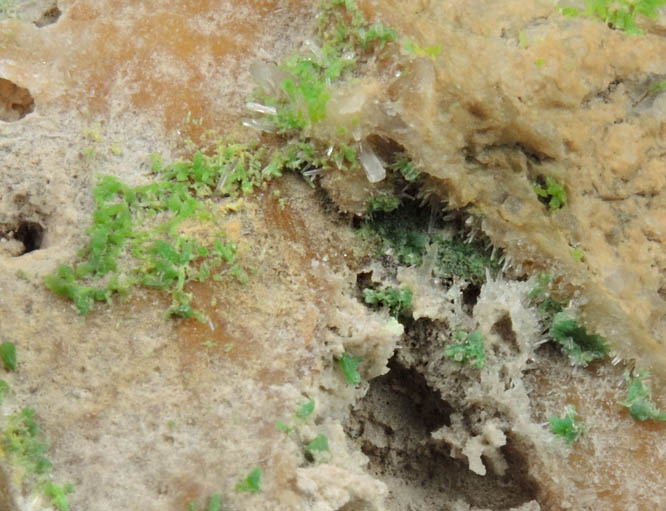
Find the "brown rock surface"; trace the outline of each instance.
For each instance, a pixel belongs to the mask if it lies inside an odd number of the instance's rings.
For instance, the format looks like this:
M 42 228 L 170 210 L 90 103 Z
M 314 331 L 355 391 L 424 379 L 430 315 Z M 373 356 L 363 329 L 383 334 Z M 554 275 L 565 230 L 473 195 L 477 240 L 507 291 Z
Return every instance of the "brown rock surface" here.
M 556 269 L 566 274 L 568 282 L 585 297 L 580 303 L 590 326 L 611 339 L 620 356 L 639 359 L 666 377 L 666 349 L 662 343 L 666 333 L 666 252 L 664 245 L 666 222 L 666 161 L 664 157 L 664 126 L 663 97 L 646 94 L 651 84 L 666 73 L 666 63 L 660 58 L 666 47 L 657 22 L 645 37 L 631 37 L 591 20 L 566 20 L 550 2 L 386 2 L 367 2 L 374 12 L 422 45 L 440 45 L 443 51 L 435 59 L 417 58 L 377 62 L 369 75 L 354 86 L 362 95 L 355 113 L 361 114 L 361 138 L 372 134 L 390 138 L 402 145 L 435 180 L 433 187 L 446 197 L 453 208 L 469 207 L 483 218 L 483 227 L 495 244 L 505 248 L 521 269 Z M 552 176 L 566 187 L 568 206 L 551 214 L 538 200 L 531 184 L 539 177 Z M 584 249 L 584 263 L 578 263 L 571 254 L 574 246 Z
M 309 33 L 316 9 L 303 0 L 232 2 L 66 0 L 30 3 L 16 20 L 0 21 L 0 337 L 17 343 L 20 370 L 2 375 L 13 391 L 0 407 L 3 416 L 31 406 L 50 441 L 55 481 L 73 481 L 72 510 L 160 509 L 185 510 L 188 502 L 222 493 L 223 509 L 250 510 L 513 509 L 658 509 L 666 505 L 664 426 L 634 422 L 619 404 L 623 367 L 600 362 L 587 369 L 573 369 L 557 349 L 537 348 L 542 332 L 526 301 L 527 283 L 498 281 L 485 285 L 473 310 L 410 270 L 392 277 L 414 288 L 414 322 L 403 336 L 386 312 L 369 310 L 359 300 L 355 273 L 376 271 L 349 225 L 321 195 L 293 175 L 276 182 L 225 218 L 224 228 L 239 245 L 243 262 L 255 269 L 247 287 L 233 281 L 192 285 L 196 305 L 208 314 L 210 323 L 165 320 L 166 297 L 146 290 L 80 318 L 68 302 L 46 291 L 41 279 L 61 263 L 71 262 L 84 242 L 94 204 L 91 190 L 98 175 L 111 174 L 135 185 L 149 180 L 149 153 L 161 153 L 166 161 L 184 153 L 184 139 L 197 139 L 208 129 L 241 139 L 254 136 L 239 128 L 243 102 L 252 88 L 248 67 L 255 58 L 279 61 Z M 652 22 L 646 36 L 629 38 L 596 22 L 561 18 L 551 1 L 364 1 L 366 15 L 379 17 L 423 44 L 442 44 L 443 52 L 434 60 L 397 57 L 401 78 L 385 62 L 369 63 L 357 81 L 334 94 L 330 115 L 347 122 L 334 108 L 353 90 L 361 102 L 363 134 L 386 136 L 403 145 L 432 177 L 428 190 L 480 216 L 486 233 L 514 259 L 514 273 L 553 269 L 565 275 L 563 291 L 575 293 L 589 325 L 610 338 L 619 354 L 666 375 L 663 341 L 666 330 L 666 165 L 664 157 L 664 96 L 644 95 L 652 81 L 666 74 L 663 21 Z M 443 346 L 460 320 L 481 328 L 496 350 L 482 374 L 441 363 Z M 589 434 L 571 450 L 556 442 L 541 424 L 572 402 L 588 424 Z M 343 211 L 362 212 L 369 192 L 364 181 L 325 176 L 330 197 Z M 0 458 L 0 511 L 47 508 L 6 473 Z M 531 182 L 549 174 L 565 185 L 570 202 L 552 214 L 536 199 Z M 316 400 L 315 417 L 293 441 L 275 428 L 276 419 L 286 421 L 307 398 Z M 344 383 L 333 359 L 348 349 L 365 357 L 360 371 L 368 382 L 355 389 Z M 304 464 L 301 444 L 325 432 L 332 456 L 322 464 Z M 259 495 L 237 494 L 233 486 L 255 466 L 263 466 L 264 481 Z M 397 344 L 401 347 L 388 375 L 382 376 Z M 585 250 L 582 264 L 570 255 L 574 245 Z

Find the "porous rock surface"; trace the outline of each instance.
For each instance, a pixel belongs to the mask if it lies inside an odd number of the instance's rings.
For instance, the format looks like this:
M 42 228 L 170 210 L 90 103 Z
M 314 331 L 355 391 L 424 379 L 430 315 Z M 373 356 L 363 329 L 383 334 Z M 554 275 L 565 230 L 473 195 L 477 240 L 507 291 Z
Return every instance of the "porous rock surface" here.
M 647 35 L 633 38 L 591 19 L 569 19 L 560 15 L 553 1 L 524 2 L 404 2 L 368 2 L 369 10 L 425 47 L 439 45 L 443 51 L 434 58 L 380 60 L 372 65 L 372 71 L 331 100 L 344 115 L 335 121 L 343 124 L 359 116 L 361 137 L 380 136 L 401 144 L 432 177 L 433 192 L 445 197 L 453 208 L 468 207 L 483 218 L 483 230 L 517 262 L 521 270 L 556 269 L 566 274 L 570 292 L 584 295 L 581 306 L 591 327 L 610 338 L 619 355 L 637 359 L 666 376 L 666 350 L 662 342 L 666 333 L 666 264 L 664 244 L 666 224 L 666 163 L 664 159 L 664 96 L 649 94 L 650 85 L 665 75 L 663 17 L 644 27 Z M 550 214 L 533 191 L 533 183 L 548 176 L 563 184 L 568 196 L 568 206 Z M 578 262 L 572 253 L 575 246 L 583 250 L 584 260 Z M 338 195 L 349 196 L 336 187 Z
M 167 297 L 146 291 L 80 318 L 70 303 L 47 292 L 41 278 L 74 258 L 84 242 L 94 204 L 91 191 L 97 175 L 113 174 L 132 184 L 147 182 L 150 153 L 161 153 L 166 161 L 181 154 L 184 138 L 196 139 L 208 128 L 239 138 L 253 136 L 238 128 L 244 99 L 252 87 L 247 69 L 254 58 L 279 61 L 309 32 L 316 9 L 302 1 L 194 2 L 82 0 L 32 3 L 21 19 L 0 22 L 0 155 L 0 337 L 17 343 L 20 370 L 2 376 L 14 390 L 1 406 L 3 416 L 30 405 L 50 441 L 55 480 L 75 483 L 71 509 L 186 509 L 187 502 L 222 493 L 224 510 L 306 510 L 659 509 L 665 505 L 666 451 L 662 424 L 635 423 L 618 403 L 624 366 L 600 363 L 587 369 L 573 369 L 557 349 L 539 345 L 543 329 L 525 299 L 531 285 L 498 278 L 485 283 L 474 306 L 463 304 L 459 287 L 443 288 L 412 267 L 391 275 L 356 254 L 357 237 L 318 192 L 291 175 L 243 204 L 223 225 L 254 272 L 246 288 L 234 281 L 193 285 L 195 304 L 209 316 L 210 323 L 164 320 Z M 418 58 L 400 80 L 379 65 L 354 86 L 368 95 L 363 130 L 399 141 L 432 177 L 428 187 L 454 207 L 473 206 L 490 238 L 527 271 L 557 268 L 580 297 L 589 323 L 610 338 L 620 354 L 663 368 L 665 227 L 662 96 L 642 98 L 652 79 L 665 75 L 663 24 L 654 21 L 644 38 L 629 38 L 596 22 L 562 19 L 552 2 L 490 1 L 382 1 L 362 3 L 367 16 L 377 16 L 424 44 L 441 44 L 444 52 L 433 61 Z M 414 291 L 413 323 L 403 330 L 383 311 L 370 310 L 359 301 L 355 273 L 369 270 L 378 281 L 394 279 Z M 491 350 L 487 367 L 479 372 L 442 359 L 442 350 L 459 324 L 483 330 Z M 572 402 L 585 419 L 590 432 L 572 449 L 555 440 L 542 424 Z M 38 509 L 46 505 L 10 477 L 12 468 L 0 460 L 0 510 Z M 553 175 L 568 189 L 568 206 L 551 215 L 535 197 L 530 182 L 539 175 Z M 315 415 L 294 438 L 275 429 L 276 420 L 290 421 L 299 405 L 310 398 L 316 401 Z M 334 360 L 347 350 L 363 356 L 361 387 L 346 385 Z M 330 177 L 329 194 L 345 210 L 354 211 L 354 193 L 366 183 Z M 303 460 L 303 445 L 322 432 L 329 438 L 330 457 L 315 464 Z M 260 495 L 237 494 L 233 486 L 257 465 L 265 471 Z M 377 101 L 390 103 L 390 119 L 376 111 Z M 584 248 L 583 264 L 570 257 L 573 245 Z

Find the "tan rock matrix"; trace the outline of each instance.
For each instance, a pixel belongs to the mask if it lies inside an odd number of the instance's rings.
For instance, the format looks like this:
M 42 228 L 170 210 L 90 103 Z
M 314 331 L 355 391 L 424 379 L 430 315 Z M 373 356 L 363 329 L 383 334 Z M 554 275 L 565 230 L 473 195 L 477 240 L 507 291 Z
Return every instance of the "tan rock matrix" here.
M 139 286 L 80 316 L 70 301 L 48 291 L 43 277 L 81 259 L 96 206 L 94 189 L 101 176 L 113 175 L 131 187 L 155 182 L 150 155 L 157 152 L 165 162 L 189 158 L 213 139 L 257 141 L 262 148 L 280 147 L 292 136 L 270 132 L 271 105 L 247 106 L 260 70 L 271 72 L 293 52 L 318 58 L 323 50 L 315 35 L 322 18 L 320 6 L 301 0 L 0 0 L 0 340 L 15 343 L 19 367 L 0 372 L 9 389 L 0 399 L 0 511 L 50 510 L 371 511 L 599 510 L 659 509 L 666 508 L 666 422 L 634 420 L 627 411 L 625 374 L 634 367 L 652 369 L 653 381 L 646 380 L 657 408 L 666 409 L 661 385 L 666 379 L 666 96 L 657 85 L 666 78 L 666 15 L 636 19 L 644 35 L 632 36 L 589 17 L 565 17 L 551 0 L 358 0 L 365 29 L 393 26 L 396 36 L 380 50 L 348 55 L 358 65 L 340 80 L 329 80 L 324 118 L 298 135 L 327 155 L 344 142 L 359 160 L 357 169 L 344 171 L 329 163 L 288 172 L 244 195 L 209 198 L 213 221 L 190 219 L 179 227 L 185 234 L 207 238 L 221 231 L 236 246 L 243 279 L 230 274 L 185 284 L 204 320 L 166 318 L 167 293 Z M 382 213 L 368 214 L 369 200 L 395 195 L 414 232 L 482 240 L 507 263 L 483 274 L 435 276 L 437 242 L 424 243 L 422 260 L 406 262 L 363 230 Z M 605 336 L 613 349 L 608 357 L 576 368 L 553 341 L 532 295 L 540 272 L 553 275 L 552 296 L 566 301 L 588 330 Z M 37 478 L 16 441 L 32 433 L 11 428 L 23 410 L 32 409 L 51 468 Z M 551 432 L 549 420 L 573 404 L 583 422 L 583 434 L 570 446 Z M 365 299 L 365 290 L 409 289 L 409 304 L 400 312 Z M 478 366 L 447 355 L 473 333 L 486 351 Z M 414 182 L 398 177 L 388 161 L 397 154 L 406 154 L 423 174 Z M 552 207 L 534 191 L 552 181 L 562 187 L 567 202 Z M 351 23 L 356 1 L 328 0 L 343 21 Z M 55 500 L 47 482 L 75 486 L 65 505 Z M 261 482 L 245 478 L 261 468 Z
M 374 70 L 332 100 L 347 119 L 360 116 L 362 137 L 374 134 L 392 139 L 402 145 L 433 178 L 430 186 L 455 208 L 466 207 L 483 219 L 483 229 L 496 245 L 503 247 L 521 270 L 530 272 L 540 269 L 565 273 L 570 293 L 580 297 L 580 305 L 590 326 L 610 339 L 620 357 L 635 358 L 666 376 L 666 248 L 666 161 L 664 157 L 664 96 L 649 94 L 650 87 L 666 73 L 666 63 L 659 57 L 665 49 L 658 22 L 643 36 L 629 36 L 593 20 L 567 19 L 549 2 L 386 2 L 367 3 L 370 10 L 424 47 L 437 45 L 442 48 L 437 57 L 376 62 Z M 568 199 L 567 206 L 551 213 L 534 192 L 535 181 L 550 176 L 564 186 Z M 582 262 L 574 257 L 574 248 L 582 249 Z

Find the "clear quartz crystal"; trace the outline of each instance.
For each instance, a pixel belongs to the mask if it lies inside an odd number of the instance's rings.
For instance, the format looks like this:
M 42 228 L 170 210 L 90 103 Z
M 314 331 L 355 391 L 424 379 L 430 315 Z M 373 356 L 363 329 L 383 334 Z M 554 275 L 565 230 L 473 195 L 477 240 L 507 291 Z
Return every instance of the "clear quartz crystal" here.
M 246 102 L 246 108 L 251 111 L 263 114 L 273 115 L 277 115 L 277 110 L 274 106 L 269 106 L 254 102 Z
M 275 125 L 271 122 L 267 120 L 263 119 L 246 118 L 242 119 L 241 123 L 243 126 L 263 132 L 267 132 L 271 133 L 276 131 Z
M 311 39 L 306 39 L 302 45 L 309 50 L 317 59 L 318 61 L 322 62 L 324 59 L 324 55 L 320 47 Z
M 278 66 L 272 63 L 261 61 L 255 61 L 250 66 L 250 72 L 256 84 L 262 88 L 266 94 L 278 97 L 281 93 L 281 84 L 287 79 L 292 78 L 290 74 L 278 68 Z
M 359 144 L 359 159 L 362 166 L 370 183 L 376 183 L 382 181 L 386 176 L 386 171 L 383 164 L 370 145 L 365 140 Z

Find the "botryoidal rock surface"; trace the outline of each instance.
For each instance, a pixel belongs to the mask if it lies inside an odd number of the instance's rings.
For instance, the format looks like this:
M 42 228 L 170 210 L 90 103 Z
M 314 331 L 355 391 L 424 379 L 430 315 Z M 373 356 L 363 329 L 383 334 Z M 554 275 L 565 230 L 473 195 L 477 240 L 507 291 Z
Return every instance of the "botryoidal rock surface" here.
M 220 227 L 237 243 L 245 265 L 253 270 L 246 287 L 234 280 L 193 284 L 194 303 L 210 321 L 165 321 L 166 297 L 144 290 L 80 318 L 68 302 L 47 292 L 41 280 L 61 263 L 71 262 L 84 242 L 94 206 L 92 188 L 98 175 L 111 174 L 135 185 L 149 180 L 149 153 L 161 153 L 166 161 L 182 153 L 183 139 L 197 139 L 207 128 L 246 139 L 254 136 L 238 128 L 244 99 L 252 89 L 248 68 L 253 60 L 279 61 L 310 34 L 316 10 L 306 2 L 117 1 L 83 0 L 31 3 L 20 19 L 0 21 L 0 338 L 16 342 L 20 369 L 2 375 L 13 390 L 1 405 L 0 428 L 16 410 L 32 407 L 49 443 L 54 481 L 72 481 L 71 510 L 184 509 L 221 493 L 223 510 L 460 510 L 659 509 L 666 505 L 666 430 L 661 423 L 636 423 L 622 406 L 624 363 L 597 362 L 586 368 L 573 368 L 558 348 L 542 343 L 545 328 L 530 302 L 531 274 L 545 270 L 560 275 L 561 294 L 573 297 L 588 327 L 608 337 L 619 356 L 664 376 L 666 223 L 663 96 L 646 94 L 652 82 L 665 76 L 663 22 L 645 25 L 647 36 L 630 38 L 595 21 L 562 18 L 553 2 L 491 1 L 368 1 L 361 4 L 369 19 L 378 17 L 422 45 L 442 45 L 436 58 L 412 58 L 397 50 L 395 60 L 368 62 L 356 79 L 332 90 L 327 125 L 313 135 L 326 139 L 328 126 L 351 124 L 370 145 L 389 139 L 403 147 L 429 176 L 421 191 L 480 219 L 480 227 L 514 264 L 480 285 L 434 279 L 421 267 L 401 267 L 373 260 L 342 212 L 361 212 L 372 189 L 361 173 L 347 179 L 333 172 L 320 178 L 327 195 L 291 175 L 235 205 Z M 363 303 L 356 283 L 360 277 L 411 288 L 412 308 L 404 325 Z M 0 510 L 48 509 L 4 451 L 0 463 Z M 488 362 L 481 370 L 443 358 L 458 328 L 483 332 Z M 544 423 L 573 403 L 588 431 L 572 448 L 552 436 Z M 537 199 L 531 183 L 549 175 L 565 186 L 569 203 L 552 213 Z M 336 361 L 345 351 L 361 357 L 362 385 L 347 385 Z M 235 484 L 257 465 L 264 469 L 260 494 L 236 493 Z M 313 461 L 304 456 L 305 446 L 322 434 L 328 439 L 328 454 Z M 313 399 L 316 411 L 306 420 L 295 419 L 301 404 Z M 583 262 L 572 257 L 573 247 L 583 248 Z M 292 428 L 288 435 L 274 426 L 278 420 Z

